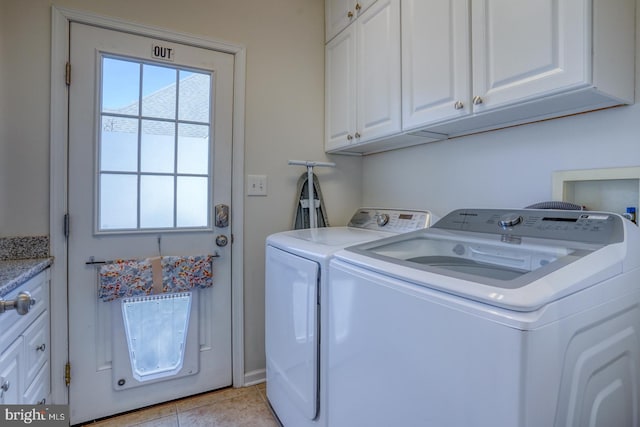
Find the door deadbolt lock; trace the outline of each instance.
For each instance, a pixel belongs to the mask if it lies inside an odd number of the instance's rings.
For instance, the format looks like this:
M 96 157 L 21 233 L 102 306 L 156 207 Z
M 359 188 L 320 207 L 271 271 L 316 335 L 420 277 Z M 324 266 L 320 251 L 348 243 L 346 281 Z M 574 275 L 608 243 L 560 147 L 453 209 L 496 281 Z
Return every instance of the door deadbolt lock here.
M 229 206 L 224 204 L 219 204 L 215 206 L 215 226 L 219 228 L 223 228 L 229 226 Z
M 218 235 L 215 240 L 217 246 L 222 247 L 226 246 L 228 244 L 228 240 L 227 236 L 223 235 Z

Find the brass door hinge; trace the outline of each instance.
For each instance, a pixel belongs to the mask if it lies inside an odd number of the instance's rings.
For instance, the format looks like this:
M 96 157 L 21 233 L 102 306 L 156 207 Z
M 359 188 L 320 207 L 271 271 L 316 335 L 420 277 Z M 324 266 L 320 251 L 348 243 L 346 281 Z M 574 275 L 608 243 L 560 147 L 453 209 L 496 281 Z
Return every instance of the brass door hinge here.
M 70 62 L 68 62 L 66 63 L 65 72 L 65 82 L 67 86 L 70 86 L 71 80 L 71 66 Z
M 65 366 L 65 383 L 67 387 L 69 387 L 71 380 L 71 369 L 70 364 L 68 361 Z

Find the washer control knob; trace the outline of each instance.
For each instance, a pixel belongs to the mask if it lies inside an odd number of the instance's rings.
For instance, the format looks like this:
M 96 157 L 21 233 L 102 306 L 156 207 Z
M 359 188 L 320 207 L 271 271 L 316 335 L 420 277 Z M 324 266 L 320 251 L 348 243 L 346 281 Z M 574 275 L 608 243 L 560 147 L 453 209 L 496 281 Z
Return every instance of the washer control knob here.
M 499 221 L 499 225 L 504 228 L 512 227 L 522 222 L 523 218 L 519 214 L 515 213 L 509 213 L 511 214 L 506 214 L 501 217 Z
M 385 226 L 389 221 L 389 215 L 385 213 L 381 213 L 383 214 L 376 214 L 376 221 L 379 227 L 380 226 Z

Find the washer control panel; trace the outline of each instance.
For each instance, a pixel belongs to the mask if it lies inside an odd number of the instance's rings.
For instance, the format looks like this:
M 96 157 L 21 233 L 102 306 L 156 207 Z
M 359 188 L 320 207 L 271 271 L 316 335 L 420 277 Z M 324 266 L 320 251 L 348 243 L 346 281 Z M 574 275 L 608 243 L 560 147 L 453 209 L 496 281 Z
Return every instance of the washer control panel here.
M 532 210 L 528 209 L 518 210 L 466 209 L 462 209 L 451 212 L 439 221 L 434 228 L 506 235 L 511 236 L 530 237 L 604 244 L 619 242 L 624 239 L 624 233 L 623 218 L 616 214 L 603 212 L 548 210 Z
M 375 208 L 359 208 L 348 223 L 348 227 L 385 231 L 396 233 L 403 233 L 425 228 L 429 227 L 432 222 L 432 214 L 428 211 Z

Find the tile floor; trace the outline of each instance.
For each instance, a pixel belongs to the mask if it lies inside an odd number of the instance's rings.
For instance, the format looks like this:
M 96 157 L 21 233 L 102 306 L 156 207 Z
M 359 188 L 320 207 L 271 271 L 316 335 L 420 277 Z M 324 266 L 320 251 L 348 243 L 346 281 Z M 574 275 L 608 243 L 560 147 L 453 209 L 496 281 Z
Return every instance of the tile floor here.
M 271 411 L 266 399 L 266 383 L 242 388 L 229 388 L 157 405 L 136 411 L 86 424 L 89 427 L 235 427 L 280 427 L 279 423 Z

